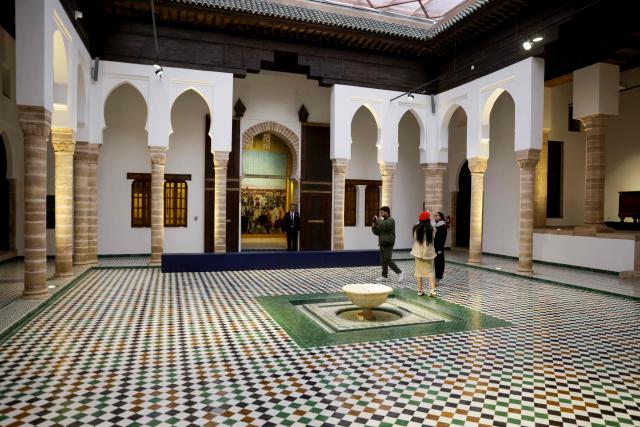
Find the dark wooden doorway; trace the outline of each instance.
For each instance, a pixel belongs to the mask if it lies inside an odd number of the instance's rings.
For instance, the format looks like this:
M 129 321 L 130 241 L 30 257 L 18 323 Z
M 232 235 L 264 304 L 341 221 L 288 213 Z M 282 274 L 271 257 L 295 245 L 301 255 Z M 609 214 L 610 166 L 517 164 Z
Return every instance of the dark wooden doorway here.
M 459 191 L 458 191 L 456 207 L 456 239 L 455 246 L 460 247 L 469 247 L 470 217 L 471 191 L 471 174 L 468 165 L 468 161 L 465 161 L 459 173 L 458 184 Z
M 7 178 L 8 174 L 8 157 L 4 139 L 0 134 L 0 250 L 6 250 L 10 249 L 10 205 L 9 182 Z
M 301 172 L 300 205 L 301 224 L 300 239 L 300 249 L 305 251 L 320 250 L 331 250 L 332 218 L 332 167 L 330 157 L 330 129 L 328 125 L 320 124 L 302 123 L 301 142 Z

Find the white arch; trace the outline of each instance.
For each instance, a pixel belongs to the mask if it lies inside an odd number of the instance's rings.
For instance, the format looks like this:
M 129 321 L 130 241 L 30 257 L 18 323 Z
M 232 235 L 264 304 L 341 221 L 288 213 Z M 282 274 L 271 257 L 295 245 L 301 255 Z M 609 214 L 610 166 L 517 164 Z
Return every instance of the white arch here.
M 178 98 L 184 94 L 189 91 L 193 91 L 200 96 L 207 106 L 208 112 L 212 119 L 212 125 L 210 126 L 209 135 L 213 142 L 213 134 L 212 130 L 213 126 L 213 109 L 208 99 L 197 86 L 187 86 L 176 92 L 174 96 L 171 99 L 169 111 L 170 115 L 169 131 L 169 135 L 173 135 L 173 126 L 171 116 L 175 103 Z
M 427 150 L 426 143 L 427 145 L 426 136 L 426 132 L 425 125 L 422 119 L 418 113 L 414 108 L 408 108 L 400 111 L 401 113 L 398 120 L 397 124 L 398 128 L 401 120 L 409 113 L 413 116 L 417 123 L 419 128 L 419 148 L 420 152 L 423 152 Z M 421 158 L 425 155 L 421 154 Z
M 466 117 L 468 118 L 469 114 L 466 109 L 461 105 L 456 103 L 452 103 L 449 107 L 443 116 L 440 125 L 439 133 L 440 137 L 440 147 L 448 150 L 449 144 L 449 127 L 450 121 L 454 113 L 460 108 L 464 112 Z
M 52 59 L 53 63 L 53 103 L 60 105 L 68 105 L 68 88 L 69 80 L 68 59 L 67 50 L 63 36 L 60 30 L 56 30 L 53 35 L 53 55 Z
M 106 105 L 109 99 L 114 92 L 119 88 L 127 85 L 132 87 L 144 101 L 146 110 L 145 115 L 146 115 L 145 124 L 145 130 L 147 130 L 147 126 L 149 119 L 149 108 L 146 99 L 142 93 L 137 86 L 128 81 L 121 81 L 110 89 L 107 95 L 104 99 L 102 106 L 102 117 L 103 123 L 102 130 L 104 131 L 106 128 Z
M 480 136 L 481 142 L 489 143 L 490 133 L 490 118 L 491 112 L 496 101 L 503 93 L 507 93 L 511 98 L 515 104 L 515 99 L 511 93 L 507 89 L 500 87 L 494 89 L 487 98 L 481 110 L 480 117 Z
M 363 103 L 356 106 L 355 110 L 352 112 L 350 122 L 349 120 L 351 130 L 353 125 L 353 120 L 358 111 L 363 108 L 369 112 L 373 118 L 376 125 L 376 138 L 375 145 L 378 151 L 382 150 L 381 143 L 381 134 L 382 130 L 380 117 L 378 115 L 374 107 L 367 103 Z M 350 145 L 352 142 L 350 137 L 350 139 Z
M 116 90 L 122 86 L 128 85 L 134 88 L 144 101 L 146 110 L 145 130 L 149 131 L 148 130 L 149 116 L 149 109 L 148 100 L 144 93 L 139 86 L 136 81 L 124 80 L 120 80 L 116 82 L 112 82 L 112 85 L 107 87 L 106 95 L 104 97 L 102 101 L 102 115 L 101 113 L 102 124 L 101 128 L 103 132 L 106 128 L 106 123 L 105 108 L 108 100 L 115 90 Z

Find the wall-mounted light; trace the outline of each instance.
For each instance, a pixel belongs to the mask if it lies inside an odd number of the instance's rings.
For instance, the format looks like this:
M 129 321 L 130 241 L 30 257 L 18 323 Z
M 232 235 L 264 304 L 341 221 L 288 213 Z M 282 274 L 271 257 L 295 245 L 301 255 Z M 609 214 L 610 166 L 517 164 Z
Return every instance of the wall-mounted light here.
M 159 77 L 161 77 L 163 73 L 163 67 L 157 63 L 155 63 L 154 66 L 154 70 L 155 74 Z
M 83 17 L 83 12 L 81 11 L 75 10 L 74 13 L 74 18 L 75 20 L 82 19 Z
M 412 101 L 414 100 L 414 96 L 413 93 L 408 93 L 407 96 L 408 99 Z
M 533 46 L 532 42 L 529 40 L 525 40 L 522 45 L 525 50 L 530 50 Z
M 540 42 L 544 39 L 543 38 L 541 35 L 537 35 L 533 37 L 532 41 L 536 43 Z

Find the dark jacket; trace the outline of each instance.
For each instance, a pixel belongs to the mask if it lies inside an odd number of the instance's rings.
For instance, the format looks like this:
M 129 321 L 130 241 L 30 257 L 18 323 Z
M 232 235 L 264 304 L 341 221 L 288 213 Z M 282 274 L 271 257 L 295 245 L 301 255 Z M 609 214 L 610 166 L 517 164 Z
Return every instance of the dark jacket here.
M 384 246 L 393 246 L 395 242 L 395 221 L 391 216 L 383 220 L 379 219 L 377 222 L 373 222 L 372 228 L 372 232 L 379 237 L 379 245 Z
M 291 212 L 289 210 L 285 215 L 284 219 L 285 225 L 285 230 L 286 232 L 295 231 L 299 231 L 300 229 L 300 216 L 297 210 L 294 214 L 294 218 L 292 220 L 291 216 Z
M 436 228 L 436 232 L 434 240 L 434 247 L 436 251 L 436 252 L 440 252 L 444 250 L 447 234 L 447 228 L 446 224 L 442 224 L 444 225 L 438 226 Z

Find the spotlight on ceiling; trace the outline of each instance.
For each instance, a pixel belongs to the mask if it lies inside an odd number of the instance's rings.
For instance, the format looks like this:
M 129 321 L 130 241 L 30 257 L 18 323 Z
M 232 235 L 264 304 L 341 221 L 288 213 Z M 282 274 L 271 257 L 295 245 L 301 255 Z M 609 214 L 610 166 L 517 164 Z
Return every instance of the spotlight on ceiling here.
M 543 38 L 541 35 L 537 35 L 533 37 L 532 41 L 536 43 L 539 42 L 540 42 L 544 39 Z
M 156 63 L 154 65 L 154 71 L 157 76 L 160 77 L 162 76 L 163 72 L 164 71 L 162 66 Z
M 407 96 L 408 99 L 412 101 L 413 99 L 414 101 L 414 94 L 412 93 L 408 93 Z
M 525 40 L 522 45 L 525 50 L 529 51 L 532 47 L 533 46 L 531 41 L 529 40 Z

